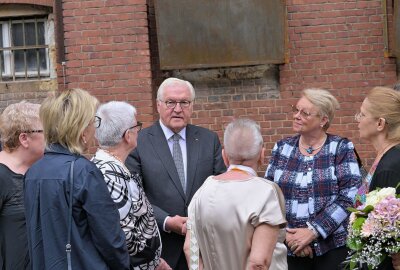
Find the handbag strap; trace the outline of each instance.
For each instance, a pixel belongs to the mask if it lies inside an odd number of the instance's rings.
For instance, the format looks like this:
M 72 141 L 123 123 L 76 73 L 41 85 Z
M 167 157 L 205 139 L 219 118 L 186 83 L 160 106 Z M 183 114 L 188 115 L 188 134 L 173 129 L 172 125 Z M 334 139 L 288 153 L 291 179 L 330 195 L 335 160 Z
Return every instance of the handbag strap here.
M 72 205 L 73 195 L 72 197 L 73 191 L 73 182 L 74 184 L 73 173 L 75 160 L 74 159 L 71 163 L 70 168 L 70 173 L 69 177 L 70 187 L 69 201 L 68 216 L 68 224 L 67 241 L 66 248 L 67 258 L 68 270 L 72 270 L 71 259 L 71 239 L 72 211 Z

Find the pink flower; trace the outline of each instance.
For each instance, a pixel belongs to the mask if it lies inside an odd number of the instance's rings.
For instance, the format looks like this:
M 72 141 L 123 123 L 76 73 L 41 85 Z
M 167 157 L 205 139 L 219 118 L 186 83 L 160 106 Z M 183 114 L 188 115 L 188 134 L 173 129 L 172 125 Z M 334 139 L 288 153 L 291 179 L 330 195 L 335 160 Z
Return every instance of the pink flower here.
M 366 238 L 367 237 L 371 236 L 376 230 L 378 226 L 377 225 L 374 219 L 372 219 L 368 218 L 363 224 L 361 230 L 361 236 Z

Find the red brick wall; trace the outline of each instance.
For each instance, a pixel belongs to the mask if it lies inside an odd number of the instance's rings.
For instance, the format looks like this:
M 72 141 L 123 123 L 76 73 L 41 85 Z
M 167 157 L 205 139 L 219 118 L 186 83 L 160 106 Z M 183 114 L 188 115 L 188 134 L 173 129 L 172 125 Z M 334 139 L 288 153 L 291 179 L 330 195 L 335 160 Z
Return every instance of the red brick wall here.
M 288 23 L 289 63 L 280 66 L 279 80 L 280 86 L 280 97 L 276 98 L 251 94 L 258 91 L 269 82 L 249 79 L 237 80 L 220 85 L 196 82 L 197 89 L 201 91 L 200 100 L 196 101 L 196 110 L 193 122 L 212 129 L 221 134 L 223 126 L 234 117 L 247 116 L 256 120 L 261 124 L 268 154 L 276 141 L 284 137 L 293 135 L 292 128 L 292 115 L 289 111 L 289 104 L 295 103 L 301 90 L 310 87 L 318 87 L 330 90 L 339 100 L 341 108 L 337 113 L 329 132 L 348 137 L 354 142 L 359 152 L 369 166 L 374 156 L 372 147 L 365 142 L 359 140 L 357 124 L 354 120 L 354 116 L 366 94 L 372 87 L 383 85 L 391 86 L 397 80 L 395 58 L 384 58 L 383 27 L 383 13 L 380 0 L 332 0 L 328 1 L 316 0 L 287 0 Z M 152 64 L 153 72 L 153 80 L 158 84 L 163 73 L 159 70 L 156 58 Z M 155 31 L 150 29 L 152 56 L 157 55 Z M 248 91 L 248 95 L 244 95 L 241 99 L 236 99 L 238 92 Z M 391 7 L 392 3 L 388 1 L 389 20 L 392 11 Z M 151 11 L 149 18 L 151 24 L 154 20 L 154 16 Z M 150 11 L 152 8 L 152 0 L 149 0 Z
M 368 158 L 369 165 L 374 154 L 372 147 L 358 139 L 357 125 L 354 121 L 353 117 L 365 95 L 372 87 L 380 85 L 391 85 L 397 80 L 395 58 L 384 58 L 383 13 L 380 0 L 286 0 L 288 21 L 289 60 L 287 64 L 281 65 L 275 80 L 265 77 L 251 77 L 220 80 L 216 82 L 198 80 L 194 83 L 198 90 L 198 98 L 193 123 L 213 129 L 222 135 L 223 126 L 234 117 L 247 116 L 258 121 L 262 126 L 268 154 L 276 140 L 292 135 L 291 124 L 291 116 L 288 105 L 295 102 L 301 90 L 308 87 L 321 87 L 332 91 L 341 103 L 341 109 L 337 114 L 330 132 L 351 138 L 355 143 L 363 158 Z M 159 65 L 153 0 L 62 0 L 65 37 L 66 65 L 66 78 L 67 88 L 80 87 L 90 91 L 102 101 L 111 100 L 126 100 L 138 107 L 140 120 L 148 125 L 158 116 L 154 107 L 155 90 L 163 78 L 170 75 L 160 70 Z M 0 3 L 29 3 L 49 5 L 54 1 L 14 0 Z M 62 70 L 59 65 L 57 73 L 61 90 L 64 80 Z M 268 92 L 276 86 L 279 91 L 277 96 Z M 392 2 L 388 1 L 390 14 Z
M 289 100 L 298 95 L 299 90 L 309 87 L 321 87 L 332 91 L 341 103 L 341 110 L 337 112 L 331 132 L 346 136 L 352 139 L 360 153 L 364 157 L 372 157 L 374 154 L 371 146 L 359 140 L 357 124 L 354 120 L 353 116 L 358 109 L 367 92 L 374 86 L 386 85 L 391 86 L 396 80 L 396 71 L 395 58 L 384 58 L 383 27 L 383 13 L 381 5 L 382 1 L 374 0 L 359 1 L 339 0 L 324 1 L 318 0 L 287 0 L 290 61 L 281 67 L 280 79 L 281 85 L 282 100 Z M 291 118 L 283 116 L 282 120 Z M 280 134 L 279 127 L 276 133 Z M 371 164 L 370 158 L 367 165 Z
M 115 100 L 127 101 L 139 108 L 139 120 L 147 122 L 153 120 L 153 100 L 151 88 L 151 77 L 147 9 L 146 0 L 109 0 L 105 1 L 91 0 L 64 0 L 63 5 L 66 57 L 66 80 L 68 89 L 78 87 L 88 90 L 95 95 L 102 101 Z M 59 70 L 60 84 L 63 83 L 61 70 Z

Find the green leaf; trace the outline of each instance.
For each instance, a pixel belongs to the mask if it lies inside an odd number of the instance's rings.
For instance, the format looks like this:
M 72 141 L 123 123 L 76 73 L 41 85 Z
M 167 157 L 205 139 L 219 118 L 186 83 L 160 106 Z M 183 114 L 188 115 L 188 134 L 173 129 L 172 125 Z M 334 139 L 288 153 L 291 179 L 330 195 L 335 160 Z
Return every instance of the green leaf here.
M 361 210 L 352 207 L 348 207 L 347 210 L 351 212 L 358 212 Z
M 366 219 L 366 217 L 358 217 L 354 222 L 352 225 L 353 229 L 356 230 L 361 230 L 361 228 Z
M 348 238 L 346 242 L 347 246 L 352 250 L 356 251 L 360 251 L 363 248 L 364 244 L 363 242 L 359 243 L 357 242 L 355 238 Z
M 356 262 L 352 261 L 350 261 L 350 270 L 354 269 L 356 266 Z
M 372 210 L 373 212 L 374 207 L 370 205 L 368 205 L 362 210 L 361 211 L 367 214 L 371 212 Z

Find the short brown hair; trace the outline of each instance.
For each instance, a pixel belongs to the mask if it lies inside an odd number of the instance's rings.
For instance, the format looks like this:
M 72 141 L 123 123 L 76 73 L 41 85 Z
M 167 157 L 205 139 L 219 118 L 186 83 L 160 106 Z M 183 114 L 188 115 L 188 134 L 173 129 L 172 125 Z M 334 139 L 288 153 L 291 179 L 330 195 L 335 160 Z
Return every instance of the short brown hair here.
M 40 122 L 39 115 L 39 111 L 40 105 L 31 103 L 24 101 L 20 101 L 22 102 L 12 104 L 6 107 L 2 113 L 0 117 L 0 124 L 1 142 L 5 150 L 11 152 L 20 146 L 19 136 L 22 132 L 27 131 L 34 129 L 36 124 Z

